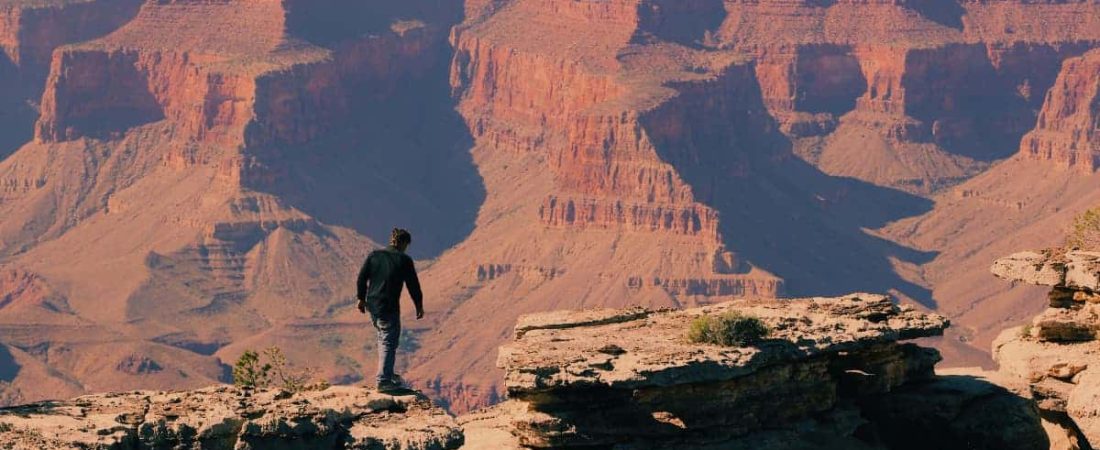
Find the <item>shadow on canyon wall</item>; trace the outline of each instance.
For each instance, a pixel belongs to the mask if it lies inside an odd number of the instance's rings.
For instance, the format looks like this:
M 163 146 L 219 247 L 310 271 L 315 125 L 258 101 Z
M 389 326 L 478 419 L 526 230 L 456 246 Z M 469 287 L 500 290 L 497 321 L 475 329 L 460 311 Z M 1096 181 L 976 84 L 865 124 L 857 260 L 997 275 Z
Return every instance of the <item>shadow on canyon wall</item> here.
M 908 2 L 907 6 L 913 9 L 925 18 L 944 26 L 959 30 L 963 30 L 964 26 L 962 19 L 966 12 L 965 8 L 956 0 L 923 0 L 925 1 Z
M 672 0 L 658 0 L 645 7 L 639 8 L 640 33 L 633 38 L 636 43 L 646 41 L 651 36 L 662 40 L 698 48 L 705 39 L 708 31 L 718 29 L 727 15 L 723 0 L 700 0 L 694 1 Z
M 906 113 L 925 124 L 928 135 L 919 139 L 934 143 L 950 153 L 988 162 L 1009 157 L 1017 151 L 1022 137 L 1034 127 L 1043 96 L 1054 82 L 1062 60 L 1074 53 L 1072 47 L 1058 48 L 1038 46 L 1021 51 L 1008 50 L 996 65 L 985 45 L 958 44 L 925 51 L 915 51 L 909 56 L 906 97 Z
M 9 348 L 5 345 L 0 344 L 0 382 L 11 382 L 19 374 L 20 366 L 15 360 Z
M 41 83 L 28 83 L 18 69 L 7 56 L 0 52 L 0 80 L 5 80 L 0 85 L 0 161 L 13 153 L 22 145 L 32 139 L 33 135 L 34 124 L 38 116 L 38 112 L 35 106 L 37 102 L 30 93 L 37 90 L 40 95 L 42 88 Z
M 448 0 L 422 1 L 403 1 L 385 2 L 379 1 L 351 2 L 343 0 L 288 0 L 283 3 L 288 10 L 286 26 L 289 32 L 311 42 L 324 46 L 367 34 L 385 31 L 396 24 L 404 22 L 419 22 L 433 24 L 446 24 L 447 28 L 460 22 L 464 13 L 463 2 Z
M 387 72 L 385 81 L 358 74 L 350 77 L 347 117 L 320 137 L 295 148 L 280 150 L 279 167 L 286 178 L 264 188 L 287 200 L 289 204 L 327 224 L 349 227 L 381 244 L 387 243 L 391 227 L 409 228 L 415 239 L 409 253 L 418 258 L 432 258 L 463 240 L 472 230 L 486 191 L 469 152 L 474 143 L 466 124 L 455 109 L 456 103 L 450 92 L 449 71 L 452 53 L 444 32 L 463 18 L 462 2 L 397 2 L 390 4 L 370 2 L 356 7 L 340 1 L 305 2 L 291 0 L 288 29 L 301 38 L 338 50 L 366 35 L 397 33 L 402 25 L 431 28 L 435 34 L 416 55 L 391 56 L 372 69 Z M 362 63 L 351 56 L 350 64 Z
M 674 165 L 696 193 L 697 199 L 720 211 L 720 231 L 727 246 L 755 265 L 775 273 L 786 280 L 786 295 L 837 295 L 857 291 L 886 292 L 895 289 L 931 307 L 936 306 L 929 289 L 898 276 L 894 269 L 893 259 L 918 264 L 931 260 L 936 254 L 908 248 L 867 233 L 889 222 L 928 211 L 933 206 L 930 200 L 852 179 L 829 176 L 791 154 L 791 143 L 779 130 L 777 122 L 766 112 L 757 80 L 750 70 L 732 70 L 713 81 L 677 84 L 680 95 L 646 116 L 651 125 L 671 115 L 686 125 L 682 135 L 661 135 L 660 126 L 647 126 L 662 159 Z
M 295 207 L 325 223 L 352 228 L 381 244 L 386 244 L 391 227 L 409 228 L 415 239 L 409 253 L 418 258 L 434 257 L 463 240 L 473 229 L 477 213 L 487 193 L 469 151 L 474 142 L 465 123 L 455 110 L 448 79 L 449 49 L 442 46 L 435 50 L 433 65 L 421 76 L 401 79 L 394 90 L 380 99 L 369 94 L 370 86 L 363 86 L 360 97 L 351 99 L 350 122 L 303 146 L 284 153 L 280 166 L 286 169 L 286 178 L 268 188 Z

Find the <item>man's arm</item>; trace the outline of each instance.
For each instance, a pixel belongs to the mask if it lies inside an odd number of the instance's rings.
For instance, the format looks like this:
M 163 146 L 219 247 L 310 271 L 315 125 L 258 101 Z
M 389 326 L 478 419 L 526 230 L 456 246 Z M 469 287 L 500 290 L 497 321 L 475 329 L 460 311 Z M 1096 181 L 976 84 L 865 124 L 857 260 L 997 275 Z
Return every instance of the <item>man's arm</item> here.
M 367 284 L 370 274 L 370 256 L 368 256 L 362 266 L 358 276 L 356 286 L 357 290 L 358 308 L 361 313 L 365 312 L 365 302 L 367 291 Z
M 414 263 L 411 257 L 406 257 L 407 265 L 405 284 L 414 303 L 416 311 L 416 315 L 418 319 L 422 318 L 424 314 L 423 305 L 423 296 Z

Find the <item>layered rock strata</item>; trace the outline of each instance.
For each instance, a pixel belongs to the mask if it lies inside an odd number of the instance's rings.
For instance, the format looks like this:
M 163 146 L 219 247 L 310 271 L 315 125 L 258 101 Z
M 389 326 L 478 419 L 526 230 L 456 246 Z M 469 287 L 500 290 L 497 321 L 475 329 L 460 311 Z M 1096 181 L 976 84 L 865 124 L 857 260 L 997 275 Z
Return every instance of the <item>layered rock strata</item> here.
M 755 55 L 758 75 L 768 108 L 786 134 L 795 140 L 799 154 L 830 174 L 855 177 L 873 183 L 924 194 L 955 184 L 983 170 L 989 161 L 1009 156 L 1020 147 L 1020 137 L 1036 125 L 1036 116 L 1062 62 L 1100 44 L 1097 3 L 1091 2 L 948 2 L 925 4 L 913 2 L 883 2 L 725 1 L 726 14 L 720 25 L 701 41 L 704 46 L 735 49 Z
M 455 217 L 454 209 L 436 206 L 434 196 L 386 181 L 389 193 L 371 195 L 370 205 L 343 202 L 337 188 L 356 193 L 382 166 L 407 167 L 423 176 L 425 164 L 441 166 L 435 173 L 454 172 L 466 148 L 450 153 L 426 139 L 397 145 L 378 142 L 394 128 L 427 118 L 435 132 L 441 128 L 427 104 L 453 115 L 447 94 L 446 31 L 461 12 L 461 4 L 429 1 L 355 5 L 340 2 L 218 1 L 135 2 L 129 14 L 114 14 L 119 28 L 101 37 L 89 34 L 42 54 L 44 89 L 36 89 L 36 137 L 0 163 L 0 271 L 14 274 L 0 294 L 0 341 L 4 350 L 3 403 L 124 389 L 187 389 L 227 380 L 222 362 L 235 360 L 244 350 L 280 345 L 291 359 L 315 367 L 332 382 L 356 382 L 373 371 L 372 345 L 349 290 L 357 266 L 375 243 L 363 234 L 379 210 L 411 209 L 391 215 L 415 230 L 416 214 Z M 61 15 L 70 4 L 83 8 L 127 3 L 122 1 L 24 1 Z M 412 101 L 402 88 L 424 93 Z M 354 210 L 359 215 L 333 212 L 338 206 Z M 400 119 L 393 110 L 412 110 Z
M 941 333 L 948 325 L 944 318 L 896 306 L 885 295 L 855 294 L 844 297 L 729 303 L 678 311 L 637 308 L 621 310 L 562 311 L 523 316 L 515 327 L 515 340 L 500 349 L 499 365 L 506 370 L 507 402 L 461 418 L 468 436 L 492 442 L 500 448 L 818 448 L 916 448 L 923 444 L 934 448 L 1043 449 L 1048 445 L 1033 404 L 990 384 L 932 375 L 939 352 L 898 341 Z M 735 312 L 760 319 L 772 329 L 764 340 L 741 348 L 689 343 L 685 336 L 690 323 L 701 315 Z M 988 414 L 999 407 L 1009 414 Z
M 1020 152 L 1023 157 L 1033 160 L 1048 160 L 1060 165 L 1088 173 L 1094 172 L 1100 164 L 1100 113 L 1097 106 L 1100 102 L 1100 82 L 1097 75 L 1100 71 L 1100 50 L 1093 50 L 1080 57 L 1070 59 L 1064 63 L 1056 81 L 1046 97 L 1035 128 L 1024 137 Z
M 41 1 L 9 0 L 0 2 L 0 77 L 5 81 L 0 87 L 0 114 L 3 118 L 0 124 L 0 158 L 8 155 L 33 136 L 33 124 L 38 113 L 37 107 L 49 69 L 53 50 L 60 46 L 98 37 L 110 32 L 132 19 L 142 0 L 47 0 Z
M 6 449 L 30 450 L 93 449 L 228 448 L 240 449 L 327 448 L 336 449 L 441 450 L 460 448 L 463 443 L 463 434 L 453 418 L 417 394 L 389 395 L 354 387 L 336 387 L 293 394 L 279 390 L 255 390 L 225 386 L 179 392 L 139 391 L 78 397 L 68 401 L 25 405 L 0 410 L 0 439 Z
M 1005 330 L 993 344 L 993 356 L 1000 364 L 1000 372 L 1028 384 L 1030 393 L 1037 401 L 1045 417 L 1066 431 L 1069 443 L 1065 448 L 1095 448 L 1100 446 L 1100 252 L 1049 250 L 1044 252 L 1022 252 L 996 261 L 992 267 L 994 275 L 1011 281 L 1052 287 L 1045 301 L 1049 307 L 1025 326 Z

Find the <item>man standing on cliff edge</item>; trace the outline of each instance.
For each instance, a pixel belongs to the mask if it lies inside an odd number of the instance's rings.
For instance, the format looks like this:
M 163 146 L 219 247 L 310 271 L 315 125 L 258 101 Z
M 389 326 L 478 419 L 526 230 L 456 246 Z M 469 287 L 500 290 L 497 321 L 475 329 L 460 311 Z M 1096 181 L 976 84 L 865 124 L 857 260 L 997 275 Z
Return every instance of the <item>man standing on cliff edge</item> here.
M 364 263 L 358 275 L 357 286 L 358 309 L 362 313 L 370 312 L 372 322 L 377 331 L 379 367 L 377 377 L 378 391 L 388 391 L 404 389 L 403 380 L 394 373 L 395 358 L 400 336 L 400 312 L 399 301 L 403 284 L 407 287 L 416 309 L 416 319 L 421 319 L 424 315 L 422 301 L 423 297 L 412 258 L 405 253 L 411 242 L 411 234 L 404 229 L 393 228 L 389 247 L 371 252 Z

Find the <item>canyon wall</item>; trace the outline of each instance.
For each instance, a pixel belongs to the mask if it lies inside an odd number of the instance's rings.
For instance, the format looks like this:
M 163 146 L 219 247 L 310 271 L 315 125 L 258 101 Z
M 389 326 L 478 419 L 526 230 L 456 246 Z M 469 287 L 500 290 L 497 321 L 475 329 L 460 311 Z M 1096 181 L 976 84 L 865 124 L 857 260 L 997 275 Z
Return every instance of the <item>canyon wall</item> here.
M 369 141 L 375 126 L 356 126 L 364 112 L 376 115 L 429 75 L 439 80 L 442 103 L 446 103 L 446 31 L 460 9 L 427 2 L 359 11 L 378 20 L 314 35 L 317 10 L 282 2 L 178 2 L 146 2 L 124 26 L 99 39 L 60 46 L 50 57 L 34 139 L 0 164 L 4 188 L 0 198 L 2 266 L 35 283 L 6 284 L 0 332 L 14 359 L 5 362 L 5 395 L 25 402 L 67 392 L 132 388 L 195 387 L 228 379 L 226 365 L 247 349 L 281 345 L 289 357 L 317 366 L 325 378 L 354 383 L 373 371 L 374 359 L 362 348 L 368 337 L 346 291 L 360 258 L 377 245 L 354 227 L 379 234 L 384 232 L 355 217 L 333 220 L 333 214 L 302 199 L 317 187 L 296 182 L 295 170 L 335 154 L 349 168 L 377 162 L 367 151 L 348 159 L 349 151 Z M 423 191 L 381 201 L 391 210 L 412 196 L 429 212 L 416 217 L 426 223 L 451 211 L 431 204 L 444 201 Z M 319 345 L 331 349 L 322 360 L 313 349 Z M 460 219 L 435 220 L 442 229 Z M 454 170 L 454 156 L 439 161 Z M 332 4 L 316 4 L 332 14 Z
M 1100 84 L 1097 80 L 1097 74 L 1100 70 L 1100 51 L 1092 51 L 1080 57 L 1071 59 L 1065 62 L 1053 87 L 1047 94 L 1035 128 L 1024 137 L 1020 151 L 1021 155 L 1027 159 L 1046 160 L 1089 173 L 1094 172 L 1100 160 L 1100 105 Z
M 853 177 L 873 183 L 922 194 L 933 193 L 977 174 L 992 161 L 1012 155 L 1022 135 L 1032 128 L 1045 92 L 1052 86 L 1060 62 L 1089 50 L 1099 42 L 1096 2 L 1042 3 L 998 2 L 947 2 L 932 4 L 897 2 L 726 2 L 727 15 L 722 25 L 703 43 L 720 48 L 735 48 L 757 55 L 759 76 L 772 114 L 780 121 L 783 132 L 795 140 L 797 153 L 829 174 Z
M 984 350 L 993 330 L 1031 313 L 1034 307 L 983 278 L 989 254 L 1010 241 L 1036 241 L 1096 198 L 1095 48 L 1100 42 L 1100 2 L 908 1 L 427 0 L 356 5 L 333 1 L 99 1 L 2 4 L 0 73 L 36 74 L 3 98 L 21 118 L 0 169 L 0 268 L 13 274 L 0 295 L 0 338 L 22 375 L 3 377 L 23 399 L 38 399 L 57 385 L 70 392 L 127 387 L 193 387 L 227 378 L 222 367 L 247 349 L 278 345 L 337 383 L 360 382 L 374 371 L 372 332 L 354 308 L 350 283 L 360 259 L 396 225 L 412 229 L 431 314 L 408 325 L 401 364 L 408 377 L 455 412 L 496 403 L 505 393 L 494 353 L 520 315 L 552 309 L 701 306 L 733 299 L 872 290 L 894 293 L 903 303 L 945 312 L 961 324 L 940 341 L 951 361 L 988 362 Z
M 928 209 L 932 205 L 875 186 L 930 196 L 978 174 L 1019 150 L 1021 137 L 1034 127 L 1047 90 L 1054 85 L 1061 63 L 1100 43 L 1100 30 L 1093 26 L 1097 3 L 947 3 L 931 5 L 903 2 L 691 2 L 680 6 L 650 1 L 582 2 L 518 1 L 469 4 L 467 21 L 453 29 L 451 83 L 474 142 L 473 154 L 488 192 L 472 236 L 433 266 L 430 274 L 450 300 L 447 319 L 432 323 L 444 331 L 423 341 L 424 356 L 414 358 L 412 373 L 461 411 L 497 398 L 494 379 L 474 374 L 490 370 L 489 348 L 464 342 L 467 328 L 488 309 L 510 318 L 534 306 L 586 304 L 594 293 L 623 292 L 633 301 L 656 305 L 706 303 L 724 295 L 771 296 L 784 292 L 809 293 L 873 285 L 932 308 L 964 300 L 934 296 L 929 280 L 914 275 L 932 255 L 875 239 L 863 232 Z M 981 360 L 980 352 L 957 340 L 950 355 Z M 507 322 L 495 322 L 476 339 L 500 340 Z M 795 255 L 849 255 L 836 265 Z M 1066 22 L 1067 30 L 1038 30 L 1039 20 Z M 485 272 L 486 267 L 523 266 L 524 271 Z M 462 367 L 461 378 L 437 367 Z M 625 250 L 626 242 L 644 242 L 639 249 Z M 513 300 L 491 298 L 506 291 Z M 620 273 L 604 273 L 610 263 Z M 652 246 L 666 249 L 652 257 Z
M 0 158 L 10 154 L 33 135 L 33 124 L 38 113 L 36 109 L 50 65 L 52 52 L 56 47 L 104 35 L 124 24 L 133 17 L 140 5 L 140 0 L 97 0 L 99 1 L 3 2 L 0 6 L 0 73 L 5 81 L 0 88 L 0 107 L 3 111 L 4 122 L 0 127 Z

